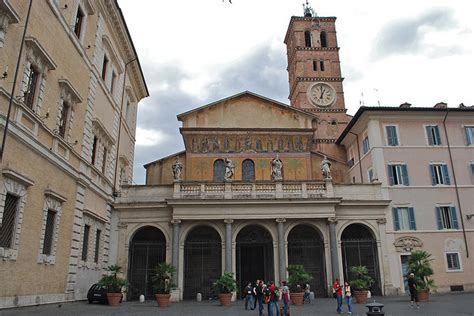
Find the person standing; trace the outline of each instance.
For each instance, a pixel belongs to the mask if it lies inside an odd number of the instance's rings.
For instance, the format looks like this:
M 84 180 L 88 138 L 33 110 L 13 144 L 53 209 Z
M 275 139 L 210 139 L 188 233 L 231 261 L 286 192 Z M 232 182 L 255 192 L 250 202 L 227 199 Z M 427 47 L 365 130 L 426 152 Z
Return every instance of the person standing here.
M 256 294 L 257 296 L 256 290 L 259 285 L 260 281 L 260 280 L 257 279 L 254 286 L 252 290 L 253 302 L 253 310 L 256 309 L 257 301 L 257 299 Z
M 287 281 L 282 281 L 282 286 L 283 284 L 282 291 L 283 310 L 283 312 L 282 316 L 289 316 L 289 293 L 290 295 L 289 289 L 287 285 Z
M 303 303 L 308 303 L 309 305 L 310 301 L 310 285 L 308 283 L 305 285 L 304 294 Z
M 347 282 L 345 282 L 344 290 L 346 301 L 348 308 L 348 314 L 352 314 L 352 301 L 351 288 L 349 283 Z
M 259 316 L 263 316 L 263 312 L 264 308 L 263 303 L 263 294 L 264 296 L 263 289 L 263 285 L 264 285 L 263 281 L 259 281 L 255 289 L 256 295 L 256 300 L 258 303 L 259 312 Z
M 338 278 L 337 278 L 333 284 L 333 293 L 337 294 L 336 295 L 337 303 L 337 313 L 341 313 L 342 312 L 343 294 L 342 288 L 340 282 Z
M 250 282 L 248 282 L 248 283 L 244 290 L 245 300 L 245 310 L 248 310 L 249 306 L 253 311 L 253 308 L 251 308 L 252 304 L 252 286 Z
M 268 305 L 268 316 L 273 316 L 273 310 L 275 307 L 276 311 L 276 316 L 280 316 L 278 300 L 279 298 L 279 290 L 277 286 L 275 285 L 273 281 L 270 281 L 268 289 L 269 289 L 270 299 Z
M 408 285 L 410 293 L 411 306 L 413 309 L 414 305 L 414 302 L 416 302 L 416 305 L 418 309 L 420 307 L 419 303 L 417 287 L 416 280 L 414 273 L 410 273 L 409 276 L 408 281 Z

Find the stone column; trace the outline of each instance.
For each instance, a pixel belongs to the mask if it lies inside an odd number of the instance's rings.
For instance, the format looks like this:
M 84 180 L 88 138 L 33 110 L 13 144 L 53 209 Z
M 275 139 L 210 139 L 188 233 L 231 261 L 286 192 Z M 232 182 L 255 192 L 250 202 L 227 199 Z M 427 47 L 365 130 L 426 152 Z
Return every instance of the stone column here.
M 232 223 L 235 221 L 231 219 L 225 219 L 224 222 L 226 225 L 225 247 L 225 272 L 232 272 Z
M 284 233 L 284 224 L 287 220 L 283 218 L 277 218 L 276 220 L 278 228 L 278 242 L 279 264 L 279 281 L 285 280 L 286 278 L 286 261 Z
M 173 219 L 171 222 L 173 226 L 172 248 L 172 265 L 176 268 L 176 272 L 173 276 L 173 283 L 178 284 L 179 264 L 179 226 L 181 222 L 179 219 Z
M 334 217 L 330 217 L 332 218 L 328 218 L 329 225 L 330 245 L 331 260 L 332 274 L 332 282 L 336 281 L 334 280 L 338 278 L 339 278 L 339 261 L 337 247 L 337 240 L 336 229 L 337 219 Z

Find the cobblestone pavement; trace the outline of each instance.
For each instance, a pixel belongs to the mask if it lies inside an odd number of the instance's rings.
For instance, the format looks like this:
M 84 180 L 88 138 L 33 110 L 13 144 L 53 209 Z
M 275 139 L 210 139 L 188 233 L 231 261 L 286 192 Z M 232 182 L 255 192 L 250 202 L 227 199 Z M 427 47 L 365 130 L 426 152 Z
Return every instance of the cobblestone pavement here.
M 60 305 L 56 304 L 38 306 L 4 310 L 0 310 L 0 316 L 27 315 L 41 316 L 45 315 L 65 315 L 69 316 L 80 315 L 166 315 L 174 316 L 195 315 L 203 315 L 207 316 L 218 315 L 230 315 L 257 316 L 258 312 L 254 310 L 245 311 L 243 301 L 234 302 L 231 307 L 221 307 L 218 302 L 193 302 L 189 301 L 176 303 L 172 303 L 169 308 L 158 308 L 155 302 L 149 301 L 144 303 L 134 302 L 124 302 L 118 308 L 99 304 L 89 304 L 85 302 L 64 303 Z M 445 315 L 449 316 L 466 315 L 474 316 L 474 293 L 459 293 L 455 294 L 432 295 L 429 302 L 421 304 L 420 309 L 410 308 L 408 297 L 376 297 L 376 301 L 385 304 L 384 310 L 386 315 L 401 315 L 405 316 L 416 315 Z M 317 299 L 310 304 L 299 306 L 291 306 L 291 316 L 318 315 L 337 315 L 335 299 Z M 353 315 L 366 315 L 367 308 L 363 305 L 354 304 Z M 347 312 L 347 306 L 344 304 L 344 312 Z

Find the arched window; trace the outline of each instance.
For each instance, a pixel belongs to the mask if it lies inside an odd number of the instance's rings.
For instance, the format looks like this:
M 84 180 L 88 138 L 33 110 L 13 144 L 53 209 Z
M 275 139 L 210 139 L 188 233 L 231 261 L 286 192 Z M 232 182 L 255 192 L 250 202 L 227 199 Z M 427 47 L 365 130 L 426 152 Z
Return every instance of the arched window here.
M 242 166 L 242 180 L 246 182 L 251 182 L 255 181 L 255 166 L 253 161 L 249 159 L 247 159 L 243 161 Z
M 221 159 L 214 161 L 214 168 L 213 166 L 214 172 L 214 178 L 213 176 L 214 182 L 224 182 L 225 166 L 225 164 L 223 160 Z
M 311 35 L 310 31 L 306 31 L 304 32 L 305 40 L 305 47 L 309 47 L 313 46 L 311 44 Z
M 322 31 L 320 34 L 320 37 L 321 47 L 327 47 L 327 39 L 326 32 Z

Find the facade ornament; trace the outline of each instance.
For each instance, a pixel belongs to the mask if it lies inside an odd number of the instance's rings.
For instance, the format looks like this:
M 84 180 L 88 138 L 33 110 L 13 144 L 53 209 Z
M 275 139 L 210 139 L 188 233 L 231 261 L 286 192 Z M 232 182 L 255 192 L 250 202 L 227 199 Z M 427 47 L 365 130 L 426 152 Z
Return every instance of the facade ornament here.
M 127 229 L 128 225 L 128 224 L 123 222 L 119 222 L 117 226 L 118 228 L 123 229 Z
M 321 163 L 321 169 L 323 177 L 325 180 L 328 179 L 332 179 L 331 174 L 331 169 L 330 171 L 331 163 L 327 158 L 327 156 L 324 156 L 324 158 Z
M 180 163 L 179 156 L 177 156 L 175 161 L 173 165 L 172 164 L 172 169 L 173 173 L 174 181 L 181 181 L 182 179 L 182 175 L 183 165 L 181 162 Z
M 386 218 L 380 218 L 376 219 L 377 224 L 386 224 L 387 222 Z
M 224 219 L 224 223 L 229 224 L 231 224 L 235 221 L 232 219 Z
M 282 174 L 282 170 L 283 164 L 281 160 L 278 155 L 271 161 L 271 176 L 272 180 L 276 181 L 280 181 L 283 179 Z
M 396 239 L 394 243 L 395 249 L 396 247 L 397 252 L 410 252 L 414 250 L 420 249 L 424 246 L 422 242 L 419 238 L 410 236 L 404 236 Z
M 169 222 L 173 225 L 176 224 L 180 224 L 181 222 L 181 220 L 179 219 L 173 219 Z
M 278 223 L 285 223 L 286 221 L 286 219 L 284 218 L 276 218 L 275 222 L 276 221 Z
M 232 181 L 232 179 L 234 175 L 235 170 L 235 166 L 232 160 L 228 158 L 225 158 L 224 163 L 225 161 L 225 169 L 224 180 L 227 181 Z
M 334 223 L 335 225 L 338 221 L 336 217 L 329 217 L 328 220 L 329 223 Z

